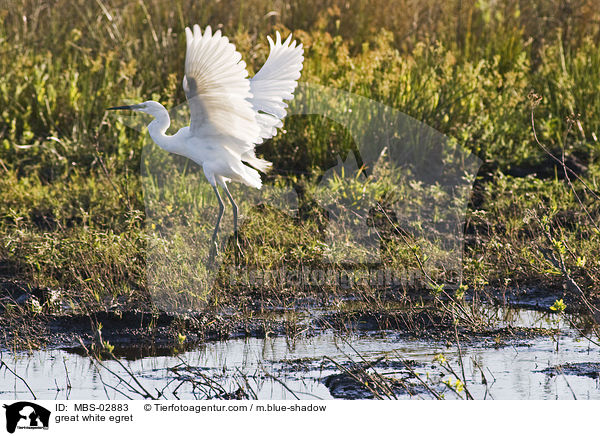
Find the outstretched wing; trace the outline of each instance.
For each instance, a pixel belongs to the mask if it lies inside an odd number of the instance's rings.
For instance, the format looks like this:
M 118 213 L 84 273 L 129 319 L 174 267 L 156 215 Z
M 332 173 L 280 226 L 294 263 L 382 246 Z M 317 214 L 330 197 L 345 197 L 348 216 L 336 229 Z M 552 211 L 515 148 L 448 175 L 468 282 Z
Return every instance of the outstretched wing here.
M 189 105 L 191 114 L 190 130 L 193 135 L 217 135 L 222 134 L 234 137 L 251 148 L 251 144 L 260 141 L 260 129 L 256 117 L 256 113 L 250 102 L 251 94 L 246 65 L 241 59 L 241 55 L 229 41 L 219 30 L 213 34 L 209 25 L 203 35 L 199 25 L 194 25 L 192 30 L 186 27 L 187 47 L 183 85 Z
M 296 41 L 291 41 L 291 33 L 282 44 L 281 35 L 277 31 L 275 43 L 269 36 L 270 53 L 264 65 L 250 81 L 250 88 L 252 96 L 249 100 L 257 113 L 256 118 L 260 127 L 260 138 L 265 139 L 272 137 L 277 133 L 276 129 L 282 126 L 282 120 L 286 115 L 287 104 L 283 100 L 291 100 L 302 68 L 303 56 L 302 44 L 296 45 Z

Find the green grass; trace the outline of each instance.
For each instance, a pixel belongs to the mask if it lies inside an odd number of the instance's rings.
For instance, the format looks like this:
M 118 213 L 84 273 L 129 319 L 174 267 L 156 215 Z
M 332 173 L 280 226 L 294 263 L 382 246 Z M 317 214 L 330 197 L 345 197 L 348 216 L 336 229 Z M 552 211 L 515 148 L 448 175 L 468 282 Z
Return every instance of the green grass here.
M 552 152 L 574 156 L 588 167 L 583 180 L 598 192 L 600 116 L 600 29 L 595 2 L 582 0 L 574 10 L 560 9 L 558 0 L 539 0 L 521 8 L 516 0 L 490 1 L 363 1 L 227 1 L 216 2 L 181 1 L 25 1 L 4 0 L 0 9 L 0 241 L 0 274 L 40 286 L 60 287 L 87 304 L 101 306 L 119 295 L 140 299 L 159 290 L 182 304 L 190 299 L 205 302 L 240 301 L 245 305 L 257 289 L 231 289 L 224 274 L 213 283 L 204 261 L 216 204 L 200 170 L 157 151 L 148 153 L 146 134 L 127 127 L 118 116 L 106 114 L 105 108 L 129 100 L 157 99 L 169 108 L 185 101 L 181 85 L 185 43 L 182 28 L 191 24 L 221 26 L 242 53 L 251 73 L 258 69 L 267 56 L 266 34 L 291 30 L 305 46 L 304 82 L 342 89 L 390 106 L 454 139 L 492 168 L 479 185 L 482 199 L 470 207 L 463 279 L 471 287 L 537 285 L 561 287 L 566 279 L 551 257 L 561 255 L 573 279 L 592 297 L 597 291 L 600 278 L 598 203 L 578 181 L 573 184 L 589 214 L 562 178 L 545 178 L 508 176 L 516 168 L 539 168 L 547 156 L 533 140 L 528 94 L 533 90 L 543 97 L 535 113 L 539 138 Z M 247 265 L 270 270 L 283 265 L 322 265 L 337 245 L 362 249 L 347 239 L 352 223 L 341 223 L 336 232 L 323 230 L 314 200 L 341 208 L 376 201 L 401 202 L 407 217 L 419 208 L 406 198 L 444 196 L 433 187 L 416 188 L 391 169 L 377 180 L 333 179 L 317 186 L 320 175 L 354 146 L 351 135 L 341 125 L 320 116 L 292 116 L 285 121 L 285 133 L 259 147 L 259 153 L 275 163 L 262 194 L 235 188 L 246 218 L 243 234 Z M 426 228 L 409 242 L 392 233 L 385 245 L 383 262 L 392 269 L 415 268 L 427 257 L 430 265 L 448 260 L 448 253 L 433 246 Z M 309 194 L 299 208 L 309 219 L 300 220 L 256 205 L 294 187 L 303 186 Z M 268 295 L 293 295 L 295 290 L 271 288 Z M 433 279 L 445 281 L 444 272 L 432 266 Z M 571 113 L 580 120 L 566 137 Z M 144 173 L 139 169 L 148 164 L 161 170 Z M 226 230 L 232 220 L 228 210 L 223 222 Z

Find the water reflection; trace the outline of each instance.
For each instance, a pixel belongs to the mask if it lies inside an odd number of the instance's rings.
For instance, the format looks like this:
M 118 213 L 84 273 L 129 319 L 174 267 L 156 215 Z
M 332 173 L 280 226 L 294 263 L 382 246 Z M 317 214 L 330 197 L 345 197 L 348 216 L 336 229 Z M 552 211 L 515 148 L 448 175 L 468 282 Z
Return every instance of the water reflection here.
M 395 370 L 394 362 L 402 359 L 410 361 L 417 375 L 435 385 L 434 375 L 441 371 L 433 358 L 441 352 L 453 368 L 459 372 L 457 347 L 444 344 L 402 339 L 393 332 L 341 337 L 331 332 L 291 341 L 284 337 L 238 339 L 204 344 L 177 355 L 148 356 L 133 360 L 131 354 L 116 361 L 104 360 L 100 365 L 77 350 L 45 350 L 16 354 L 2 353 L 2 359 L 8 367 L 0 368 L 0 396 L 4 399 L 28 399 L 32 397 L 22 378 L 39 399 L 109 399 L 140 398 L 140 390 L 134 378 L 149 392 L 161 392 L 165 399 L 185 399 L 204 398 L 224 392 L 233 394 L 241 388 L 254 399 L 332 399 L 332 392 L 324 385 L 323 378 L 341 372 L 327 357 L 340 364 L 380 360 L 386 364 L 374 369 L 389 377 L 401 377 L 401 370 Z M 540 371 L 548 367 L 568 363 L 600 361 L 600 348 L 587 340 L 578 338 L 572 333 L 561 337 L 558 352 L 554 339 L 546 337 L 497 348 L 488 344 L 461 345 L 468 389 L 475 398 L 519 399 L 600 399 L 598 378 L 562 374 L 552 375 Z M 511 323 L 540 327 L 555 327 L 558 320 L 551 317 L 531 319 L 534 314 L 520 313 L 521 321 L 512 319 Z M 426 393 L 420 392 L 418 398 L 433 398 Z M 457 397 L 448 391 L 444 397 L 451 399 Z M 411 398 L 407 393 L 401 398 Z

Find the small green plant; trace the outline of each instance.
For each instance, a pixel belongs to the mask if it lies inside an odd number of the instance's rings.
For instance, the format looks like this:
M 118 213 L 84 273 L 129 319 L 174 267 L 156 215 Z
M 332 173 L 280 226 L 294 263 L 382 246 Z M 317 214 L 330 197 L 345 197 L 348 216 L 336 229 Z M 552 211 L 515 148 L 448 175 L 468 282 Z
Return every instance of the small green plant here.
M 454 295 L 457 300 L 459 300 L 459 301 L 464 299 L 465 293 L 468 289 L 468 286 L 465 284 L 461 284 L 455 291 Z
M 447 361 L 444 355 L 440 353 L 434 356 L 434 362 L 437 362 L 443 365 L 447 363 Z
M 563 314 L 567 307 L 562 298 L 557 300 L 550 306 L 550 310 L 559 314 L 558 318 L 556 321 L 556 325 L 557 333 L 555 337 L 556 343 L 556 351 L 559 351 L 560 329 L 560 322 Z
M 444 384 L 449 388 L 457 393 L 460 393 L 464 391 L 464 383 L 459 379 L 454 380 L 452 376 L 449 376 L 448 379 L 443 381 Z
M 550 310 L 551 310 L 558 313 L 563 313 L 567 307 L 562 298 L 558 300 L 554 300 L 556 301 L 550 306 Z
M 103 350 L 110 354 L 111 353 L 113 352 L 115 347 L 109 343 L 109 341 L 105 340 L 107 341 L 103 341 L 102 346 L 103 346 Z

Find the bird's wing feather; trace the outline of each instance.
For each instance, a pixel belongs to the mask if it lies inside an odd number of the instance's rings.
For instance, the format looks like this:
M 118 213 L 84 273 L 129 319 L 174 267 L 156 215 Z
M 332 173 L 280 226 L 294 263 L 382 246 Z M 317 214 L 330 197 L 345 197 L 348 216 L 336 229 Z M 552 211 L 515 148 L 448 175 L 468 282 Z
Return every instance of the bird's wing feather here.
M 245 63 L 241 59 L 241 55 L 229 41 L 219 30 L 213 34 L 209 25 L 203 35 L 199 26 L 194 24 L 193 31 L 186 27 L 187 47 L 183 85 L 190 108 L 191 118 L 190 129 L 191 135 L 226 135 L 236 138 L 239 144 L 249 144 L 238 151 L 242 153 L 252 148 L 252 144 L 260 140 L 260 128 L 250 100 L 252 96 Z
M 250 81 L 250 88 L 252 96 L 250 100 L 257 114 L 256 118 L 260 127 L 260 138 L 265 139 L 275 136 L 277 128 L 282 126 L 282 120 L 286 115 L 287 104 L 283 100 L 291 100 L 299 78 L 303 60 L 303 49 L 302 44 L 296 45 L 296 41 L 291 41 L 291 33 L 283 43 L 280 35 L 277 31 L 275 43 L 269 36 L 270 53 L 264 65 Z

